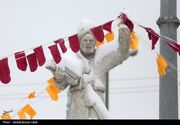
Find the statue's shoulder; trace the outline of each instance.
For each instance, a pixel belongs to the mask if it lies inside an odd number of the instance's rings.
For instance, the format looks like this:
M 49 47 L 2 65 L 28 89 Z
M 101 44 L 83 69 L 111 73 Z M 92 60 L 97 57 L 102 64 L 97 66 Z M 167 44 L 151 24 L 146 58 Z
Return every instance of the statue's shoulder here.
M 105 43 L 104 45 L 100 46 L 97 48 L 96 47 L 95 60 L 96 61 L 102 60 L 102 58 L 107 57 L 113 53 L 117 53 L 116 52 L 118 48 L 119 44 L 117 40 L 113 41 L 109 43 Z

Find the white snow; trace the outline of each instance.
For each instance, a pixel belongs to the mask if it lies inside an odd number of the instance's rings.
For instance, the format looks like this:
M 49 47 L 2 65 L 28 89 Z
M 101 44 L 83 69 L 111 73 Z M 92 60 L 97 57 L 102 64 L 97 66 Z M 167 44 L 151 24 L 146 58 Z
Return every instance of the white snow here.
M 58 66 L 63 70 L 65 70 L 65 67 L 67 67 L 78 75 L 81 76 L 82 76 L 82 72 L 83 66 L 81 60 L 78 58 L 77 57 L 76 53 L 73 52 L 69 49 L 67 52 L 61 55 L 62 57 L 62 59 L 60 63 L 55 65 Z
M 104 57 L 110 53 L 117 50 L 118 48 L 119 50 L 118 46 L 119 48 L 119 42 L 117 41 L 112 41 L 114 42 L 107 43 L 103 45 L 98 47 L 96 50 L 95 59 L 95 63 L 100 62 L 102 59 Z
M 105 119 L 109 118 L 109 113 L 106 107 L 105 106 L 105 105 L 102 101 L 101 99 L 96 93 L 93 89 L 91 84 L 88 84 L 87 87 L 86 96 L 90 106 L 91 105 L 92 105 L 96 111 L 98 115 L 100 118 L 101 119 Z

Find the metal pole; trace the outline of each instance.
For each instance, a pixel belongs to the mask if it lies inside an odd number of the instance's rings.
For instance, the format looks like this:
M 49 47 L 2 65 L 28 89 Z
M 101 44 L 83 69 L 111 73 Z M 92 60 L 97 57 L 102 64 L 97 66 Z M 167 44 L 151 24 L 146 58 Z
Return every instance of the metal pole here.
M 177 70 L 176 70 L 175 70 L 169 66 L 168 67 L 166 76 L 162 77 L 159 78 L 160 85 L 159 88 L 160 88 L 159 92 L 159 118 L 162 119 L 178 119 L 178 97 L 177 78 Z M 177 29 L 180 23 L 176 15 L 176 0 L 161 0 L 160 15 L 159 20 L 158 18 L 157 23 L 160 29 L 160 34 L 166 36 L 167 36 L 176 41 L 177 41 Z M 169 46 L 165 44 L 166 39 L 161 38 L 160 41 L 160 54 L 168 60 L 171 64 L 175 66 L 176 69 L 177 69 L 177 53 L 172 50 Z
M 108 110 L 109 108 L 109 72 L 107 72 L 106 77 L 106 86 L 105 99 L 105 103 Z

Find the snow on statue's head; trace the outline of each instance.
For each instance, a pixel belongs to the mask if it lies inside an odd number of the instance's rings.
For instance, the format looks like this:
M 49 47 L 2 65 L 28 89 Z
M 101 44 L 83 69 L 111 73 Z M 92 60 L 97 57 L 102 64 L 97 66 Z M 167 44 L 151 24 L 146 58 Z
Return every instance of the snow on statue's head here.
M 78 35 L 80 43 L 80 50 L 83 55 L 87 57 L 88 56 L 90 56 L 94 54 L 95 50 L 96 41 L 97 41 L 96 39 L 90 30 L 91 28 L 95 27 L 94 23 L 91 20 L 87 19 L 83 19 L 80 23 L 78 29 Z

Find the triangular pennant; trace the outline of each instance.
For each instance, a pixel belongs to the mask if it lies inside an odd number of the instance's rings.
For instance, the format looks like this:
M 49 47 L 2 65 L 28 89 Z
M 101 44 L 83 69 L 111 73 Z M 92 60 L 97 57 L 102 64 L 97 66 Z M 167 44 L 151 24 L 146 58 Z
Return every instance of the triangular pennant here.
M 26 117 L 25 112 L 21 109 L 22 110 L 18 111 L 18 115 L 20 119 L 26 119 Z
M 159 38 L 159 36 L 156 32 L 155 34 L 155 31 L 150 28 L 141 26 L 142 27 L 145 29 L 148 34 L 149 40 L 152 40 L 152 50 L 155 49 L 155 46 Z
M 6 84 L 10 82 L 11 81 L 10 72 L 10 71 L 8 63 L 8 58 L 3 58 L 5 59 L 1 59 L 0 62 L 0 79 L 2 83 Z
M 152 49 L 155 49 L 155 46 L 157 42 L 159 39 L 159 35 L 158 34 L 154 34 L 153 36 L 152 34 Z
M 60 53 L 56 44 L 48 47 L 50 50 L 51 54 L 53 58 L 57 65 L 61 60 L 61 56 Z
M 142 26 L 146 31 L 148 34 L 149 41 L 150 40 L 152 40 L 152 36 L 153 30 L 151 28 L 145 27 Z
M 97 41 L 103 42 L 104 38 L 104 34 L 103 29 L 101 24 L 100 26 L 98 26 L 94 28 L 91 29 L 91 30 Z
M 113 20 L 112 20 L 104 24 L 103 25 L 103 29 L 109 32 L 112 32 L 112 28 L 111 30 Z
M 28 62 L 30 69 L 31 73 L 32 72 L 36 71 L 38 66 L 36 58 L 35 53 L 31 53 L 33 54 L 29 54 L 27 57 Z
M 22 110 L 27 113 L 30 117 L 31 119 L 36 115 L 36 111 L 28 104 L 24 106 Z
M 105 35 L 106 40 L 108 43 L 114 40 L 114 33 L 112 32 L 110 32 Z
M 21 52 L 16 52 L 15 55 L 16 62 L 18 69 L 22 71 L 26 71 L 27 67 L 26 55 L 25 55 L 24 51 L 19 51 Z
M 130 34 L 130 49 L 135 50 L 139 49 L 138 48 L 138 37 L 136 35 L 134 31 L 133 30 Z
M 76 53 L 77 52 L 80 50 L 80 44 L 79 39 L 76 33 L 75 35 L 71 36 L 67 39 L 69 39 L 69 44 L 72 51 Z
M 179 53 L 179 57 L 180 55 L 180 45 L 174 42 L 170 41 L 166 41 L 166 42 L 174 51 Z
M 65 45 L 64 39 L 59 39 L 55 41 L 56 44 L 60 44 L 58 45 L 60 46 L 63 53 L 64 53 L 68 50 L 67 49 Z
M 164 58 L 160 55 L 158 53 L 157 61 L 158 71 L 160 76 L 162 76 L 166 75 L 166 70 L 168 65 Z
M 46 61 L 43 50 L 42 46 L 40 46 L 38 47 L 33 49 L 37 60 L 39 64 L 39 66 L 40 66 L 44 65 L 45 61 Z
M 11 115 L 10 117 L 9 113 L 3 113 L 3 115 L 1 117 L 2 120 L 10 120 L 11 119 Z

